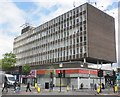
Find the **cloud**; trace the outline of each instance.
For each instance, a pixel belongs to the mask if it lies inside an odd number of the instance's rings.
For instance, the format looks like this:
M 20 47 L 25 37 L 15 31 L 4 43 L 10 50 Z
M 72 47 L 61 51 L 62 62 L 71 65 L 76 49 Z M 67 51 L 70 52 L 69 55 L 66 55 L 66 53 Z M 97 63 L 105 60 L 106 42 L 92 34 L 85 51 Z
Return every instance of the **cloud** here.
M 33 17 L 34 16 L 38 16 L 39 17 L 38 20 L 33 22 L 35 24 L 37 24 L 37 26 L 41 24 L 54 18 L 70 10 L 74 8 L 73 6 L 73 2 L 75 1 L 75 5 L 78 6 L 88 1 L 86 0 L 69 0 L 69 2 L 64 0 L 51 0 L 53 1 L 49 0 L 43 0 L 45 1 L 39 0 L 34 0 L 36 1 L 33 0 L 33 2 L 37 7 L 37 9 L 32 12 Z M 44 14 L 46 11 L 50 11 L 50 13 Z
M 0 2 L 0 13 L 1 11 L 0 16 L 0 58 L 2 58 L 2 56 L 4 53 L 12 51 L 13 47 L 13 42 L 14 38 L 20 34 L 20 27 L 22 23 L 23 25 L 24 21 L 24 17 L 25 13 L 23 11 L 16 7 L 16 5 L 12 2 Z
M 6 2 L 4 3 L 0 3 L 0 13 L 1 11 L 0 20 L 0 25 L 2 25 L 1 29 L 4 28 L 6 28 L 2 30 L 5 30 L 4 33 L 7 31 L 7 33 L 14 33 L 18 32 L 19 34 L 19 28 L 22 23 L 24 23 L 24 18 L 22 18 L 26 15 L 25 14 L 22 10 L 18 9 L 14 3 L 10 2 Z
M 8 52 L 11 52 L 13 49 L 13 43 L 14 37 L 10 37 L 4 34 L 0 34 L 0 49 L 1 47 L 0 52 L 0 60 L 3 56 L 2 55 Z

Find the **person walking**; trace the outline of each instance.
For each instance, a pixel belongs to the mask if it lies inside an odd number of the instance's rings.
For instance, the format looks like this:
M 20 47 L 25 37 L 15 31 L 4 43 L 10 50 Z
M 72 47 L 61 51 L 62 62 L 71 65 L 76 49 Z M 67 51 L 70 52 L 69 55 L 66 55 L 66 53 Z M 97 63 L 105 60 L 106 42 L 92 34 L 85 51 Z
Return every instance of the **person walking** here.
M 17 81 L 15 81 L 14 86 L 14 91 L 16 91 Z
M 6 80 L 3 84 L 3 87 L 2 92 L 3 92 L 5 88 L 7 93 L 8 91 L 8 85 Z
M 30 93 L 31 91 L 30 86 L 30 82 L 27 83 L 26 92 L 27 92 L 29 88 Z
M 97 84 L 95 82 L 94 89 L 97 90 Z
M 21 83 L 19 81 L 16 85 L 16 93 L 20 93 L 21 87 Z
M 81 89 L 83 89 L 83 83 L 81 83 L 80 88 Z
M 50 91 L 53 91 L 53 82 L 51 80 L 50 85 Z
M 100 84 L 97 84 L 97 94 L 101 93 L 100 92 L 101 87 Z

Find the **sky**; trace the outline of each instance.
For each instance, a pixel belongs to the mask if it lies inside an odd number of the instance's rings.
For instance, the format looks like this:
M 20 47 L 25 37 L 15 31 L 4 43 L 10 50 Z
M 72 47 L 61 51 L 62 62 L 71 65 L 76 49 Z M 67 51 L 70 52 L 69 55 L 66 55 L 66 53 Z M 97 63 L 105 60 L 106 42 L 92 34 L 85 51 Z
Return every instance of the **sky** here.
M 74 8 L 74 4 L 76 7 L 87 2 L 88 2 L 99 9 L 112 16 L 115 18 L 116 39 L 116 44 L 118 48 L 118 45 L 118 7 L 118 1 L 120 0 L 0 0 L 0 59 L 3 58 L 3 54 L 4 54 L 7 52 L 11 52 L 13 49 L 13 44 L 14 38 L 20 35 L 21 34 L 21 30 L 23 26 L 25 23 L 29 23 L 31 26 L 36 27 L 51 19 L 56 17 Z M 103 67 L 106 68 L 106 66 L 109 68 L 112 68 L 108 65 Z M 115 63 L 113 67 L 115 67 L 118 65 L 116 64 Z M 117 51 L 118 53 L 118 49 L 117 47 Z M 95 3 L 96 1 L 96 5 Z

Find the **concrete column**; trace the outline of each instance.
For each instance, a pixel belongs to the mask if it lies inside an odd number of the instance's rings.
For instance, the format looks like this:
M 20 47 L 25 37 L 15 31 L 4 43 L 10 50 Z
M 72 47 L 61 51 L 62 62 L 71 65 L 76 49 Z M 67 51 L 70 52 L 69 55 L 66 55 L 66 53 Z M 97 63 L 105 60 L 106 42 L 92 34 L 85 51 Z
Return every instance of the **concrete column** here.
M 89 80 L 88 88 L 90 88 L 90 82 L 91 84 L 90 75 L 90 69 L 89 71 L 89 75 L 88 78 L 89 76 L 88 80 Z
M 86 58 L 84 58 L 84 63 L 86 63 Z
M 56 87 L 56 77 L 53 77 L 53 83 Z
M 97 68 L 98 70 L 99 61 L 97 61 Z
M 54 76 L 53 79 L 53 83 L 56 87 L 56 77 Z M 54 68 L 54 74 L 55 76 L 56 74 L 56 70 Z
M 78 76 L 77 80 L 78 78 L 78 90 L 80 87 L 80 78 Z

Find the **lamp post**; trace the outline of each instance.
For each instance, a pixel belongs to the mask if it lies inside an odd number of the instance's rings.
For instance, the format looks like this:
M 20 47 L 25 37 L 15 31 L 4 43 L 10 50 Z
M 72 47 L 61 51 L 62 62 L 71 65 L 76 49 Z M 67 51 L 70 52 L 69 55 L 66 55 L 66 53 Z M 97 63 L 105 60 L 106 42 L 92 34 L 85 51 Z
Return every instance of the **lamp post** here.
M 61 83 L 62 73 L 60 69 L 59 79 L 60 77 L 60 93 L 61 91 Z M 59 67 L 62 68 L 63 66 L 62 62 L 60 65 L 59 63 Z

